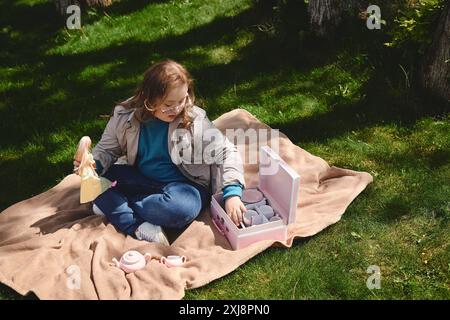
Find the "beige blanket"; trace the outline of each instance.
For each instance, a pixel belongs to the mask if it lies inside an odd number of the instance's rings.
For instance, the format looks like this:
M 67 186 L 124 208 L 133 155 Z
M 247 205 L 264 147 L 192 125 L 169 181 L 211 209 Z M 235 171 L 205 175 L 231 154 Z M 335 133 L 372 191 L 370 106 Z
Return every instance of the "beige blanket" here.
M 92 214 L 89 204 L 79 205 L 80 177 L 71 173 L 53 188 L 41 194 L 13 205 L 0 213 L 0 281 L 23 295 L 33 291 L 40 299 L 182 299 L 185 290 L 200 287 L 231 272 L 259 253 L 271 246 L 274 241 L 263 241 L 237 251 L 231 250 L 227 240 L 212 227 L 208 209 L 168 246 L 136 240 L 120 233 L 102 217 Z M 281 245 L 291 247 L 294 237 L 310 236 L 337 222 L 354 198 L 373 180 L 368 173 L 331 167 L 321 158 L 314 156 L 290 142 L 288 138 L 280 134 L 280 156 L 301 175 L 301 182 L 296 223 L 289 225 L 289 240 Z M 154 257 L 145 268 L 127 276 L 110 261 L 130 249 L 151 253 Z M 223 115 L 213 122 L 221 130 L 228 128 L 270 128 L 246 111 L 237 109 Z M 167 268 L 159 262 L 158 258 L 169 254 L 186 255 L 187 261 L 184 268 Z M 245 165 L 245 176 L 248 187 L 255 187 L 258 182 L 258 165 Z

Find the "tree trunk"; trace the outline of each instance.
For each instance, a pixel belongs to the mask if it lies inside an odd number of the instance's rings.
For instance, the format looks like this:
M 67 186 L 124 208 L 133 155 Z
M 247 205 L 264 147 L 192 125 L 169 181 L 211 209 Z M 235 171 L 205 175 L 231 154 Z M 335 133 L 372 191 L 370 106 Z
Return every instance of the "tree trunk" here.
M 56 8 L 56 9 L 61 16 L 65 16 L 67 13 L 66 14 L 67 7 L 69 7 L 71 5 L 76 5 L 80 6 L 80 1 L 76 0 L 54 0 L 54 1 Z
M 342 7 L 339 0 L 310 0 L 308 4 L 308 12 L 310 19 L 311 30 L 316 34 L 320 36 L 324 36 L 330 33 L 337 27 L 341 20 Z
M 422 87 L 436 97 L 450 101 L 450 5 L 447 4 L 440 16 L 436 31 L 435 32 L 432 43 L 425 56 L 422 62 L 419 76 Z
M 112 4 L 112 0 L 85 0 L 88 6 L 101 6 L 105 7 L 110 5 Z
M 77 5 L 81 7 L 85 5 L 90 6 L 104 6 L 104 7 L 108 6 L 112 4 L 112 0 L 54 0 L 55 5 L 57 10 L 60 14 L 61 16 L 65 16 L 67 7 L 71 5 Z

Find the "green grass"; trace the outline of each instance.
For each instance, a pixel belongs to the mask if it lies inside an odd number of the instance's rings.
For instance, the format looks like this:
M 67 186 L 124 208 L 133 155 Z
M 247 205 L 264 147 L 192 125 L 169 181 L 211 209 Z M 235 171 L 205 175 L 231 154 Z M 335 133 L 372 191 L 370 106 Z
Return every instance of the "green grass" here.
M 186 299 L 450 299 L 450 150 L 448 105 L 428 102 L 407 90 L 398 90 L 386 73 L 402 75 L 402 71 L 375 68 L 366 49 L 356 41 L 344 40 L 330 44 L 306 38 L 297 47 L 285 46 L 274 37 L 257 29 L 268 10 L 249 1 L 118 1 L 104 14 L 102 10 L 92 10 L 82 17 L 83 31 L 66 31 L 50 1 L 4 1 L 0 2 L 0 117 L 2 121 L 0 128 L 0 210 L 52 187 L 72 171 L 71 159 L 80 136 L 88 135 L 98 142 L 106 122 L 100 115 L 108 114 L 116 101 L 130 96 L 146 68 L 153 62 L 169 57 L 186 65 L 195 78 L 197 93 L 212 119 L 237 107 L 245 108 L 272 127 L 281 129 L 296 144 L 334 165 L 369 172 L 374 176 L 374 182 L 350 206 L 340 222 L 311 238 L 295 240 L 292 249 L 270 248 L 230 274 L 201 288 L 187 291 Z M 381 290 L 367 290 L 367 267 L 377 264 L 381 269 Z M 5 286 L 0 286 L 0 299 L 17 299 L 21 297 Z

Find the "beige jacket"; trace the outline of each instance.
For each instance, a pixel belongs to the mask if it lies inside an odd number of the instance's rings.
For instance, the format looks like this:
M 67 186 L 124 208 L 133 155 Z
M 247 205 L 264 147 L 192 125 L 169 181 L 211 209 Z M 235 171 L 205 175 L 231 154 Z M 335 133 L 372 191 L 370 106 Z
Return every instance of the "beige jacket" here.
M 242 159 L 235 145 L 230 142 L 214 125 L 208 118 L 205 111 L 194 105 L 192 116 L 194 120 L 188 131 L 180 128 L 181 117 L 177 117 L 169 124 L 168 135 L 168 149 L 172 160 L 178 167 L 184 176 L 190 180 L 204 186 L 213 194 L 219 192 L 227 185 L 239 182 L 245 187 Z M 109 120 L 100 140 L 94 148 L 92 152 L 94 159 L 99 160 L 104 169 L 102 175 L 122 156 L 126 157 L 127 164 L 134 165 L 137 156 L 140 128 L 140 124 L 134 116 L 135 109 L 126 109 L 121 104 L 115 107 L 113 115 Z M 206 148 L 215 152 L 206 160 L 202 152 Z M 220 135 L 221 139 L 204 139 L 212 133 Z M 197 157 L 197 162 L 193 162 L 195 153 Z M 192 151 L 189 158 L 189 152 L 183 151 Z M 201 146 L 201 150 L 197 147 Z

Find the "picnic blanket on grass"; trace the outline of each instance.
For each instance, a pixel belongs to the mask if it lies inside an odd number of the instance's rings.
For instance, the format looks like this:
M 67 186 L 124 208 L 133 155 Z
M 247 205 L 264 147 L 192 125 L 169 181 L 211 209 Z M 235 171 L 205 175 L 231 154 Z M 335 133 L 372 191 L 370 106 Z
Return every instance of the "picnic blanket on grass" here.
M 225 238 L 213 227 L 209 214 L 209 208 L 205 209 L 196 220 L 173 240 L 170 246 L 136 240 L 117 231 L 104 217 L 93 214 L 90 203 L 79 205 L 80 177 L 74 174 L 70 174 L 48 191 L 10 206 L 0 214 L 0 281 L 23 295 L 32 292 L 42 299 L 180 299 L 184 296 L 185 290 L 200 287 L 231 272 L 259 253 L 273 245 L 275 241 L 261 241 L 241 250 L 233 251 Z M 373 179 L 370 174 L 330 166 L 322 159 L 311 154 L 294 144 L 281 132 L 279 138 L 279 155 L 301 175 L 296 222 L 288 226 L 288 241 L 276 244 L 291 248 L 294 237 L 308 237 L 339 221 L 348 206 Z M 228 128 L 256 129 L 269 127 L 244 110 L 237 109 L 224 114 L 214 121 L 215 126 L 223 132 Z M 150 252 L 154 258 L 141 270 L 127 275 L 112 264 L 112 257 L 120 257 L 126 250 L 136 250 L 142 253 Z M 187 261 L 183 268 L 166 268 L 157 258 L 168 255 L 186 255 Z M 248 188 L 258 186 L 258 164 L 245 164 L 245 177 Z M 245 149 L 251 147 L 251 142 L 246 141 Z

